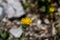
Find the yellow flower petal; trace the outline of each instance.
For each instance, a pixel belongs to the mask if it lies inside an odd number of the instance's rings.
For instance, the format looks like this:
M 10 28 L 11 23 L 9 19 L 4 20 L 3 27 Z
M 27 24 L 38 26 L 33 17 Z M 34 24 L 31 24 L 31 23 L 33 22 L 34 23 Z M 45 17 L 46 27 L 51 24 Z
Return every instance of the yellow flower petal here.
M 31 18 L 22 18 L 21 20 L 21 24 L 25 24 L 30 25 L 32 22 Z
M 52 6 L 49 10 L 50 12 L 54 12 L 55 10 L 54 6 L 53 8 Z

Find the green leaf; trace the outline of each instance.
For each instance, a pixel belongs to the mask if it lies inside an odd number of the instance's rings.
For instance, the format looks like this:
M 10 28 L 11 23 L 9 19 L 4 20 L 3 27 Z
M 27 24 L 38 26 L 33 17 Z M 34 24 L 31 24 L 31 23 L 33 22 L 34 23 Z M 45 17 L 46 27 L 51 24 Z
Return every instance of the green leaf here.
M 40 0 L 36 0 L 36 4 L 37 6 Z
M 29 5 L 30 4 L 26 3 L 23 5 L 24 9 L 25 9 L 29 7 Z
M 23 35 L 20 39 L 20 40 L 24 40 Z
M 12 39 L 8 39 L 11 40 L 19 40 L 19 38 L 10 38 Z
M 3 40 L 1 37 L 0 40 Z
M 29 25 L 22 25 L 23 30 L 25 31 L 28 26 L 29 28 Z
M 1 34 L 0 32 L 1 38 L 6 39 L 8 37 L 8 33 L 6 32 L 2 32 Z
M 43 12 L 45 12 L 46 11 L 46 7 L 44 6 L 42 6 L 40 10 Z
M 43 2 L 45 2 L 45 0 L 40 0 Z

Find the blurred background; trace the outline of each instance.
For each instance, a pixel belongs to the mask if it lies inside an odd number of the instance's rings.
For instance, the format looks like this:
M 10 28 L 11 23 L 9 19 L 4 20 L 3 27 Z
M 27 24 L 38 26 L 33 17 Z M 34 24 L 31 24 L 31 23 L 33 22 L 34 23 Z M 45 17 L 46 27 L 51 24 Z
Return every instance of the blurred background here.
M 0 0 L 0 40 L 60 40 L 60 0 Z

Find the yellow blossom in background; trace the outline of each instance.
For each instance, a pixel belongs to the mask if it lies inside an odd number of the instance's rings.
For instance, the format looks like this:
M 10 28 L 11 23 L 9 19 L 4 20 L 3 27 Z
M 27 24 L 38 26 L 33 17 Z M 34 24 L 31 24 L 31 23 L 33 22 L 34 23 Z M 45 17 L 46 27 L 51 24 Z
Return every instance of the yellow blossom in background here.
M 32 22 L 31 18 L 22 18 L 21 20 L 21 24 L 25 24 L 30 25 Z
M 50 12 L 54 12 L 55 10 L 55 8 L 54 7 L 50 7 L 49 10 Z

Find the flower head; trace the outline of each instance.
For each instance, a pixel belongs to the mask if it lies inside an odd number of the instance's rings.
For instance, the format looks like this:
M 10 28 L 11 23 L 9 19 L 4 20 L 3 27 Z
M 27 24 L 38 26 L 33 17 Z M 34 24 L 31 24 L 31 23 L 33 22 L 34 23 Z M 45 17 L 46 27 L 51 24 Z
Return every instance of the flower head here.
M 50 12 L 54 12 L 55 10 L 55 8 L 54 7 L 50 7 L 49 10 Z
M 24 24 L 30 25 L 32 22 L 31 18 L 22 18 L 21 20 L 21 24 L 23 24 L 26 25 Z

